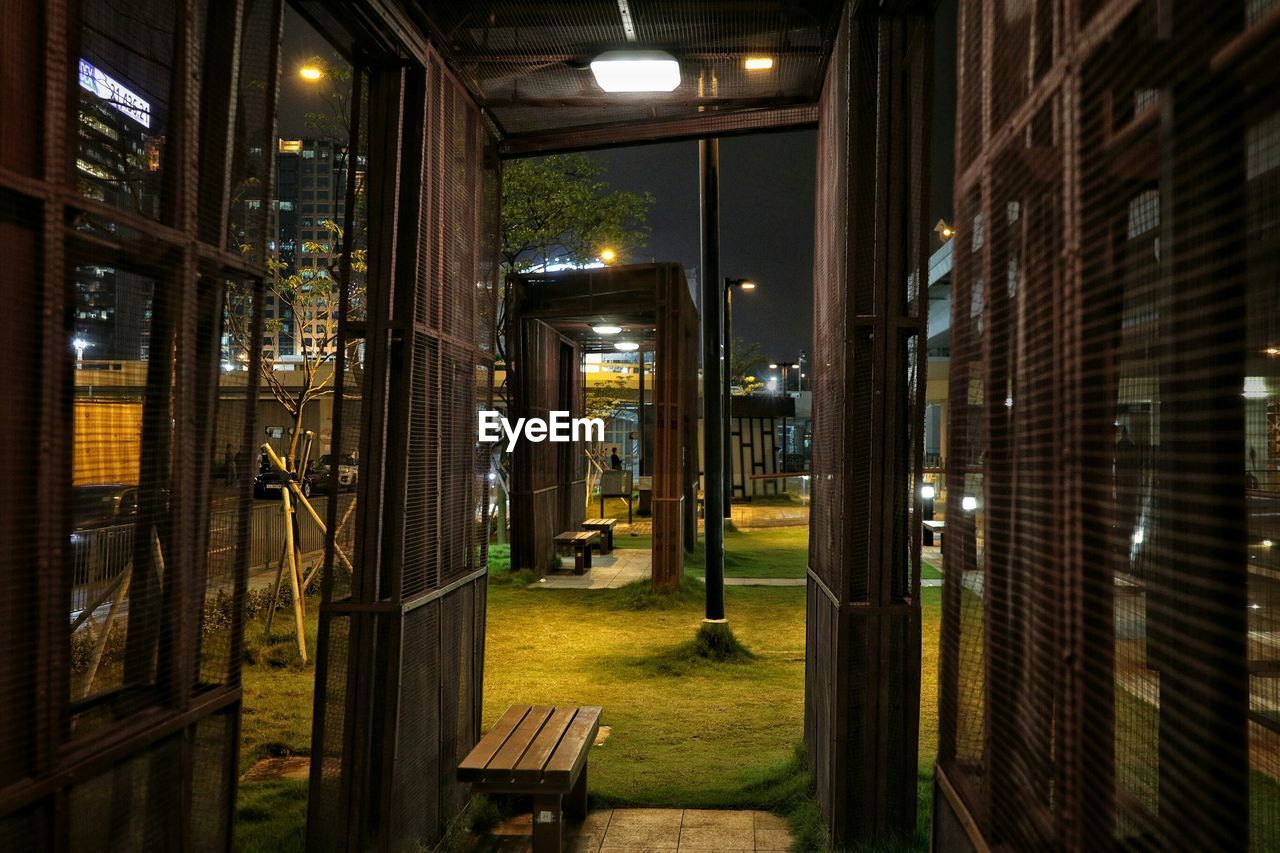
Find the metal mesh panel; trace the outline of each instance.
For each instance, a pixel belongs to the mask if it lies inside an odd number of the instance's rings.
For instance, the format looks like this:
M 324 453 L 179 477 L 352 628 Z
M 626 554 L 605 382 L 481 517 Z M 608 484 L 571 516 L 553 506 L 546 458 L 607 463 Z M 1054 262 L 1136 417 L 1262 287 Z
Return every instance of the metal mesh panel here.
M 476 110 L 433 58 L 425 69 L 368 69 L 368 308 L 343 330 L 363 338 L 347 378 L 335 440 L 359 450 L 361 476 L 350 596 L 335 586 L 320 617 L 327 639 L 320 649 L 313 754 L 325 759 L 312 770 L 308 823 L 310 845 L 391 849 L 433 845 L 464 803 L 453 776 L 457 760 L 478 738 L 483 645 L 474 639 L 485 613 L 475 587 L 483 585 L 487 535 L 488 465 L 479 466 L 476 437 L 477 409 L 490 406 L 497 262 L 497 162 L 494 142 Z M 374 739 L 366 722 L 374 719 L 388 721 Z
M 13 406 L 5 421 L 7 471 L 22 490 L 9 496 L 0 526 L 0 640 L 0 846 L 60 849 L 172 849 L 228 845 L 234 796 L 234 763 L 241 624 L 238 615 L 250 551 L 248 467 L 235 464 L 252 439 L 253 418 L 241 404 L 255 389 L 252 358 L 236 376 L 222 368 L 224 336 L 234 315 L 253 329 L 261 316 L 256 294 L 266 270 L 256 257 L 226 251 L 232 163 L 229 128 L 252 126 L 267 138 L 273 134 L 267 93 L 253 106 L 232 96 L 237 67 L 249 67 L 241 36 L 250 25 L 234 8 L 197 2 L 90 0 L 80 3 L 9 3 L 0 44 L 5 116 L 0 150 L 0 229 L 7 247 L 4 387 Z M 275 66 L 258 61 L 253 75 L 262 93 L 275 92 Z M 223 432 L 219 412 L 241 400 L 238 427 Z M 255 15 L 279 23 L 280 4 L 265 1 Z M 9 833 L 26 826 L 27 840 L 8 845 Z M 273 36 L 257 49 L 273 52 Z M 258 176 L 267 193 L 271 175 Z
M 1277 159 L 1274 10 L 1248 3 L 1096 2 L 1065 3 L 1054 16 L 1034 4 L 972 2 L 961 5 L 950 405 L 939 765 L 952 801 L 971 815 L 987 843 L 1015 848 L 1270 849 L 1280 842 L 1276 748 L 1272 553 L 1275 314 Z
M 911 831 L 915 821 L 919 685 L 919 535 L 911 522 L 919 517 L 916 494 L 922 465 L 924 363 L 919 354 L 924 322 L 925 242 L 920 217 L 927 191 L 928 109 L 931 71 L 931 19 L 908 11 L 846 15 L 837 37 L 819 108 L 819 170 L 816 188 L 813 503 L 810 537 L 807 745 L 816 772 L 819 804 L 835 847 Z
M 437 832 L 442 812 L 441 784 L 447 775 L 451 778 L 457 763 L 445 761 L 455 736 L 446 727 L 451 717 L 443 712 L 442 703 L 451 686 L 446 674 L 457 670 L 440 614 L 455 609 L 458 595 L 428 603 L 405 614 L 403 625 L 404 661 L 400 687 L 399 756 L 395 769 L 393 833 L 401 844 L 432 838 Z

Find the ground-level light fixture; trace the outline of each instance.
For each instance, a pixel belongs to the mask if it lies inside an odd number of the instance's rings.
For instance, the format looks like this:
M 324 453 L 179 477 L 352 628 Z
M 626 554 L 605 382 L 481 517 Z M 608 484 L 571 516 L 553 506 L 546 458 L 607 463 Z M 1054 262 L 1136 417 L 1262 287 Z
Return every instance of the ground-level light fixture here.
M 772 56 L 749 56 L 744 59 L 744 69 L 750 71 L 769 70 L 773 68 L 774 60 Z
M 612 335 L 620 333 L 622 330 L 621 326 L 609 324 L 601 324 L 591 326 L 593 332 L 600 335 Z
M 615 260 L 617 256 L 616 251 L 611 248 L 604 248 L 599 255 L 600 260 L 605 263 L 609 263 Z
M 632 352 L 639 349 L 639 344 L 635 342 L 623 341 L 615 342 L 615 349 L 622 352 Z
M 668 53 L 652 50 L 615 50 L 604 52 L 591 61 L 590 66 L 596 81 L 602 90 L 611 93 L 636 92 L 671 92 L 680 85 L 680 71 L 678 61 Z
M 319 80 L 325 75 L 323 69 L 318 65 L 312 63 L 308 63 L 300 67 L 298 73 L 301 78 L 312 83 Z
M 965 495 L 962 500 L 962 510 L 969 512 L 976 510 L 978 506 L 978 501 L 976 497 L 971 495 Z

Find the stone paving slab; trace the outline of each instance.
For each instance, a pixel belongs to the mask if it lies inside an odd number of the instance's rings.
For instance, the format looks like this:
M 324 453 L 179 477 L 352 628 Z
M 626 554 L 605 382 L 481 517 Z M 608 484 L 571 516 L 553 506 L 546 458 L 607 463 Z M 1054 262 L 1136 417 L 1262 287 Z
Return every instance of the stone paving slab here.
M 582 575 L 573 574 L 573 558 L 561 558 L 561 571 L 551 573 L 543 579 L 530 585 L 530 588 L 547 589 L 600 589 L 617 588 L 638 580 L 648 580 L 651 576 L 651 552 L 647 549 L 615 548 L 611 555 L 592 555 L 593 567 Z
M 786 820 L 766 812 L 739 810 L 664 809 L 614 809 L 593 811 L 580 823 L 565 823 L 564 850 L 586 853 L 639 853 L 644 850 L 667 853 L 707 853 L 712 850 L 727 853 L 781 853 L 791 848 L 792 836 Z M 529 853 L 532 849 L 530 815 L 526 814 L 505 821 L 479 840 L 477 849 L 486 853 Z

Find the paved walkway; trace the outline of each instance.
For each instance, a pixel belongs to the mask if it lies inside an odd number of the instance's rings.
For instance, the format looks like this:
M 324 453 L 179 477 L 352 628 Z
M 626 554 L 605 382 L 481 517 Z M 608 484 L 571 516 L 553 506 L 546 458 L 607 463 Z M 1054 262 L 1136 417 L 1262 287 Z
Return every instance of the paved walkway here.
M 573 574 L 573 558 L 561 558 L 561 570 L 550 574 L 529 587 L 543 589 L 606 589 L 620 587 L 635 581 L 648 579 L 651 575 L 651 553 L 649 549 L 626 548 L 615 548 L 610 555 L 592 555 L 592 568 L 582 575 Z
M 685 851 L 737 853 L 788 851 L 792 843 L 791 833 L 784 819 L 766 812 L 669 809 L 614 809 L 591 812 L 582 824 L 566 823 L 564 849 L 576 853 L 641 853 L 645 851 Z M 531 817 L 527 814 L 500 824 L 479 842 L 477 849 L 489 853 L 524 853 L 531 850 Z

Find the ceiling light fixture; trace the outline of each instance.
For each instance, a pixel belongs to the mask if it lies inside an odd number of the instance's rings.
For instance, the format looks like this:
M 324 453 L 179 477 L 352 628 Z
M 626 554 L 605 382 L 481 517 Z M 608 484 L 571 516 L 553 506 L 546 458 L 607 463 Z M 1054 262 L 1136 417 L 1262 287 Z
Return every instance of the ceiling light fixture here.
M 590 62 L 590 66 L 597 83 L 606 92 L 671 92 L 680 85 L 680 71 L 678 62 L 669 54 L 661 51 L 629 50 L 616 50 L 603 53 Z
M 744 68 L 749 71 L 758 70 L 769 70 L 773 68 L 774 60 L 771 56 L 750 56 L 745 58 L 744 63 Z
M 616 350 L 623 352 L 632 352 L 639 349 L 639 344 L 635 342 L 620 341 L 614 344 Z
M 605 324 L 595 325 L 591 327 L 593 332 L 602 335 L 611 335 L 616 334 L 622 331 L 621 327 L 617 325 Z

